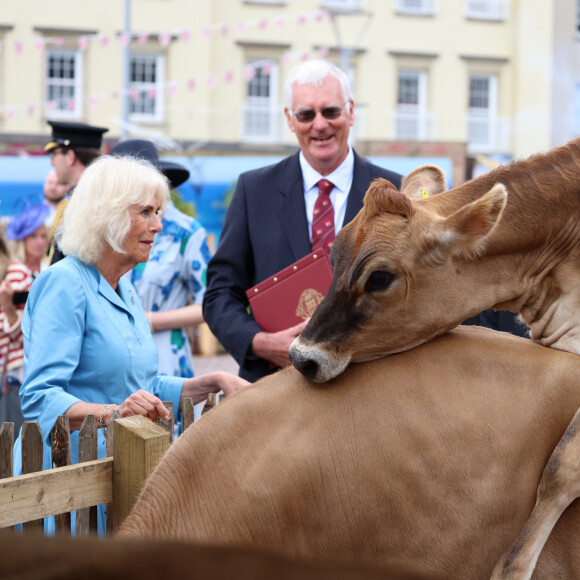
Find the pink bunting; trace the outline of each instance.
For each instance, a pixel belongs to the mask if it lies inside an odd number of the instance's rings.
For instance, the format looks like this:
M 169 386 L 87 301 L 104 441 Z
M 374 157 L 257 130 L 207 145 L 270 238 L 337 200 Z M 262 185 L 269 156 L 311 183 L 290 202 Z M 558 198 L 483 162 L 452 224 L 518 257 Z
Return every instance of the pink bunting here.
M 54 46 L 56 47 L 60 47 L 64 46 L 64 39 L 59 37 L 54 39 Z
M 231 69 L 230 71 L 227 71 L 225 75 L 225 80 L 228 84 L 232 82 L 234 78 L 234 73 Z
M 40 52 L 44 52 L 43 51 L 45 47 L 45 44 L 43 39 L 40 39 L 35 42 L 36 49 Z
M 140 33 L 138 37 L 138 43 L 142 45 L 147 43 L 149 38 L 149 35 L 146 33 Z
M 109 42 L 109 37 L 107 36 L 101 36 L 99 41 L 101 46 L 104 47 L 108 46 Z
M 211 35 L 211 29 L 209 26 L 205 26 L 202 31 L 202 35 L 205 40 L 209 40 L 209 39 Z
M 130 42 L 131 37 L 130 34 L 126 33 L 123 33 L 120 38 L 121 45 L 124 47 L 126 47 Z
M 196 87 L 196 83 L 195 79 L 189 79 L 187 82 L 187 86 L 188 90 L 194 90 Z
M 19 55 L 21 55 L 23 50 L 23 46 L 22 42 L 18 41 L 17 40 L 14 44 L 14 48 L 16 53 Z
M 178 89 L 177 83 L 170 83 L 168 87 L 168 92 L 170 96 L 170 97 L 174 97 L 177 95 Z
M 78 40 L 78 46 L 81 51 L 85 51 L 87 49 L 89 40 L 88 39 L 86 36 L 80 36 Z
M 90 98 L 89 96 L 88 103 L 89 107 L 92 109 L 96 107 L 98 103 L 98 98 L 95 96 L 91 96 Z
M 249 66 L 249 65 L 245 67 L 244 72 L 244 77 L 246 81 L 248 81 L 252 80 L 255 76 L 255 68 L 252 66 Z
M 259 22 L 258 27 L 260 30 L 264 30 L 268 25 L 268 20 L 264 19 Z
M 159 34 L 159 41 L 162 46 L 166 47 L 170 44 L 171 40 L 171 36 L 169 32 L 165 31 Z
M 139 93 L 137 89 L 133 88 L 131 90 L 130 88 L 129 95 L 130 97 L 133 102 L 137 102 L 139 95 Z
M 208 87 L 213 90 L 217 85 L 217 77 L 216 79 L 215 75 L 210 75 L 207 82 Z
M 190 29 L 186 29 L 182 31 L 181 35 L 181 39 L 185 42 L 189 42 L 191 37 L 191 31 Z
M 34 105 L 30 105 L 27 107 L 27 111 L 28 117 L 32 117 L 34 114 L 36 110 L 36 106 Z

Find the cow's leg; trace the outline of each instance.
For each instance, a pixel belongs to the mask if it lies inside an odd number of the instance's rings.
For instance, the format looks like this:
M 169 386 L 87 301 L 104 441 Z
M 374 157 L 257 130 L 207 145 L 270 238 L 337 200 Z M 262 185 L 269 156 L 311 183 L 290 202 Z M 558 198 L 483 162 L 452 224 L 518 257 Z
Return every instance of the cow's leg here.
M 580 495 L 580 408 L 574 416 L 564 435 L 554 450 L 545 467 L 538 487 L 536 503 L 533 511 L 522 531 L 516 540 L 500 559 L 493 571 L 491 580 L 526 580 L 531 578 L 539 556 L 550 534 L 564 510 Z

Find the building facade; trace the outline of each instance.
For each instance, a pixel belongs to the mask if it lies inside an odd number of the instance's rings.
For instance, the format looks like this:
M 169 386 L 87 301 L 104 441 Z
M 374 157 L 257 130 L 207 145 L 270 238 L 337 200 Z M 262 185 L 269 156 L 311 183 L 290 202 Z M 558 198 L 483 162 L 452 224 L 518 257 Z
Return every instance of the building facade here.
M 106 137 L 109 144 L 124 136 L 153 138 L 162 150 L 201 154 L 285 154 L 295 149 L 297 143 L 285 124 L 283 85 L 288 70 L 302 60 L 322 57 L 334 61 L 348 71 L 354 85 L 356 121 L 352 144 L 364 155 L 445 156 L 454 158 L 454 185 L 467 178 L 465 157 L 524 157 L 562 143 L 575 135 L 580 127 L 580 72 L 578 62 L 579 2 L 571 0 L 287 0 L 111 0 L 80 4 L 75 0 L 28 0 L 25 5 L 5 2 L 0 17 L 0 152 L 6 154 L 39 153 L 49 134 L 48 119 L 79 121 L 111 128 Z

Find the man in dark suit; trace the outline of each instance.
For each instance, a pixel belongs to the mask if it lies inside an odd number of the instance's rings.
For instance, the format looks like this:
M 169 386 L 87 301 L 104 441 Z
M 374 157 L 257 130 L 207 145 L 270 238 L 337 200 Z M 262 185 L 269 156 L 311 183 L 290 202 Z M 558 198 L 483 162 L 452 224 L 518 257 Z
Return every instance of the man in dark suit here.
M 285 114 L 289 128 L 296 134 L 301 150 L 277 164 L 241 174 L 226 217 L 218 248 L 207 269 L 207 288 L 203 304 L 204 318 L 212 331 L 240 365 L 240 375 L 251 382 L 289 364 L 288 349 L 294 338 L 302 331 L 306 322 L 276 333 L 264 332 L 249 312 L 245 291 L 249 288 L 310 253 L 311 243 L 312 217 L 318 194 L 318 183 L 323 177 L 334 185 L 329 197 L 334 211 L 335 232 L 353 219 L 361 208 L 364 195 L 371 181 L 378 177 L 386 178 L 399 188 L 401 181 L 400 175 L 374 165 L 357 155 L 348 143 L 350 128 L 354 122 L 354 104 L 348 79 L 343 71 L 325 61 L 311 61 L 298 65 L 290 74 L 285 85 Z

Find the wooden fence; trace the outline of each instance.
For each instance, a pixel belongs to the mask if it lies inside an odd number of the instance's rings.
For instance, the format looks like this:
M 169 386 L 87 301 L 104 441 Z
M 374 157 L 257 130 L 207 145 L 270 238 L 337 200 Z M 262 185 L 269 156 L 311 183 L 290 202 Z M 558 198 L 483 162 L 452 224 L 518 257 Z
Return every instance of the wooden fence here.
M 170 421 L 159 420 L 157 425 L 142 416 L 120 418 L 118 411 L 113 412 L 107 434 L 107 458 L 97 459 L 98 432 L 94 415 L 87 415 L 79 432 L 79 463 L 71 465 L 70 431 L 67 416 L 60 416 L 51 434 L 53 469 L 42 471 L 43 443 L 38 423 L 25 422 L 22 429 L 22 475 L 13 478 L 14 423 L 3 423 L 0 429 L 0 529 L 23 523 L 23 532 L 43 530 L 43 518 L 55 515 L 55 532 L 71 532 L 71 512 L 76 510 L 76 535 L 86 535 L 97 531 L 97 505 L 106 504 L 107 534 L 115 531 L 128 514 L 135 502 L 145 480 L 173 441 L 174 431 L 172 402 L 164 402 L 171 415 Z M 182 431 L 193 422 L 193 406 L 190 399 L 185 399 L 183 406 Z M 209 398 L 203 412 L 215 405 L 215 398 Z

